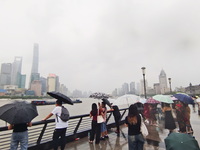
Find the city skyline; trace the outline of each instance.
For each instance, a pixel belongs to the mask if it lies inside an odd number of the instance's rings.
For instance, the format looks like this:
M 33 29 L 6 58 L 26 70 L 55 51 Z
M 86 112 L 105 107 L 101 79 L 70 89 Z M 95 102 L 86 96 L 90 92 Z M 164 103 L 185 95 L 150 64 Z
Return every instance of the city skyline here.
M 146 78 L 150 87 L 152 87 L 154 83 L 158 83 L 158 77 L 161 70 L 164 69 L 168 78 L 171 78 L 172 88 L 183 86 L 187 87 L 191 82 L 193 86 L 199 84 L 199 76 L 200 72 L 196 67 L 200 54 L 200 32 L 199 28 L 200 22 L 199 6 L 200 2 L 195 1 L 189 2 L 185 0 L 163 1 L 164 2 L 152 1 L 127 1 L 124 3 L 118 0 L 104 1 L 98 2 L 87 0 L 83 2 L 63 1 L 54 2 L 34 0 L 27 1 L 23 0 L 19 2 L 11 0 L 9 1 L 0 1 L 0 18 L 1 22 L 0 35 L 0 48 L 3 53 L 0 57 L 0 63 L 13 63 L 14 57 L 19 56 L 23 57 L 22 74 L 26 74 L 26 88 L 30 79 L 33 54 L 32 55 L 33 43 L 38 43 L 40 51 L 39 74 L 43 77 L 47 77 L 49 73 L 53 73 L 59 76 L 59 81 L 72 91 L 78 89 L 82 91 L 89 91 L 111 93 L 116 87 L 120 87 L 125 82 L 129 83 L 133 81 L 137 83 L 142 79 L 142 74 L 141 67 L 146 67 Z

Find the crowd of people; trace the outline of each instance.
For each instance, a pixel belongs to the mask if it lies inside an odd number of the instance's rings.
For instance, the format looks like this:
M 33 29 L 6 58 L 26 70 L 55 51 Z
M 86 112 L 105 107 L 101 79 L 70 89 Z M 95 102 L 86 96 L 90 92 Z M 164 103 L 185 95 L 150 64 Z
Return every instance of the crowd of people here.
M 140 129 L 141 125 L 141 121 L 145 120 L 146 123 L 153 126 L 159 126 L 159 120 L 164 120 L 164 128 L 169 130 L 170 135 L 177 128 L 179 133 L 184 133 L 193 134 L 193 130 L 190 121 L 190 108 L 187 104 L 177 100 L 173 104 L 163 103 L 152 104 L 146 103 L 145 104 L 137 103 L 130 105 L 128 114 L 125 120 L 125 124 L 128 128 L 128 145 L 130 150 L 134 149 L 138 150 L 142 150 L 144 143 L 145 139 L 142 134 Z M 92 118 L 91 127 L 91 131 L 89 135 L 89 143 L 93 143 L 95 140 L 95 144 L 99 144 L 101 140 L 105 140 L 108 136 L 106 121 L 107 123 L 107 112 L 112 111 L 116 125 L 116 133 L 118 137 L 120 134 L 120 130 L 119 123 L 121 119 L 121 114 L 120 114 L 118 106 L 114 105 L 115 106 L 109 106 L 112 108 L 107 111 L 106 102 L 95 104 L 97 103 L 93 103 L 91 107 L 90 116 Z M 42 120 L 46 120 L 55 114 L 56 118 L 55 120 L 56 126 L 53 135 L 53 142 L 54 150 L 58 149 L 59 138 L 61 142 L 61 150 L 64 150 L 65 144 L 66 143 L 65 139 L 66 132 L 68 125 L 68 121 L 64 121 L 57 117 L 61 115 L 62 103 L 61 99 L 56 101 L 56 106 L 49 115 L 48 115 Z M 17 149 L 19 142 L 22 150 L 26 150 L 28 147 L 28 136 L 27 127 L 31 126 L 31 123 L 26 123 L 28 124 L 12 125 L 8 126 L 8 129 L 14 129 L 13 131 L 11 143 L 11 150 Z M 99 123 L 97 118 L 100 114 L 103 118 L 103 122 Z M 195 111 L 195 104 L 192 110 Z M 200 108 L 200 104 L 198 104 L 198 108 Z

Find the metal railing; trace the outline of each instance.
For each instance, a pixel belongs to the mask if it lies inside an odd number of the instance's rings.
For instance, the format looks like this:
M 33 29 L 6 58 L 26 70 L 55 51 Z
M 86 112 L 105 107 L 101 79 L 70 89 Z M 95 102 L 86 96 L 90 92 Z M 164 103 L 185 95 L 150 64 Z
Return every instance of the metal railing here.
M 51 120 L 44 121 L 32 122 L 32 127 L 28 128 L 29 140 L 29 150 L 34 149 L 51 149 L 53 130 L 54 132 L 55 126 L 55 120 L 53 119 L 49 119 Z M 88 114 L 83 114 L 85 115 L 72 116 L 69 121 L 67 130 L 66 135 L 66 139 L 67 143 L 73 141 L 77 138 L 81 138 L 87 136 L 89 131 L 91 130 L 91 119 Z M 7 127 L 0 127 L 0 150 L 5 150 L 9 149 L 12 131 L 13 130 L 8 130 Z M 112 112 L 108 112 L 107 117 L 107 128 L 109 129 L 113 127 L 115 127 L 114 116 L 113 118 Z M 120 124 L 124 123 L 125 116 L 127 115 L 127 108 L 123 108 L 125 109 L 120 109 L 121 116 L 122 116 Z

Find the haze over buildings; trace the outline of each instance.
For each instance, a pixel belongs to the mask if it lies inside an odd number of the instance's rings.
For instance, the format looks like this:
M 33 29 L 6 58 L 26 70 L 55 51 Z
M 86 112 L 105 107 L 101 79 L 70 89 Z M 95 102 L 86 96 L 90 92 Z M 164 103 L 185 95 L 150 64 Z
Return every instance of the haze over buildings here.
M 199 28 L 200 24 L 200 16 L 199 9 L 200 1 L 189 1 L 184 0 L 162 1 L 151 0 L 137 1 L 129 1 L 123 2 L 119 0 L 112 0 L 108 1 L 104 0 L 98 1 L 87 0 L 83 1 L 56 1 L 22 0 L 20 1 L 10 0 L 8 1 L 0 1 L 0 26 L 0 47 L 2 54 L 0 57 L 0 64 L 5 63 L 13 63 L 14 57 L 22 57 L 21 75 L 26 75 L 26 87 L 30 89 L 30 82 L 33 59 L 33 43 L 38 43 L 39 55 L 39 59 L 38 72 L 40 77 L 46 78 L 51 73 L 59 76 L 59 82 L 64 85 L 71 91 L 88 91 L 112 93 L 114 89 L 121 88 L 123 83 L 128 83 L 135 82 L 135 86 L 142 89 L 140 82 L 142 78 L 141 67 L 146 67 L 146 79 L 149 87 L 154 87 L 154 83 L 159 83 L 158 77 L 162 68 L 168 76 L 172 79 L 172 89 L 182 86 L 186 87 L 190 85 L 199 85 L 199 76 L 200 72 L 195 61 L 199 61 L 200 51 L 200 32 Z M 9 75 L 5 72 L 3 76 L 9 80 Z

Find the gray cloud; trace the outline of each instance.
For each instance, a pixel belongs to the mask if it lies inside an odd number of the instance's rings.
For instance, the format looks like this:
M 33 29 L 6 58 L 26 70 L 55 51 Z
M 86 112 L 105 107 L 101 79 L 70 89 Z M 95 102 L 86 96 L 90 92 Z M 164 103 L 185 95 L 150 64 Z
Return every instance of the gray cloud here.
M 33 43 L 39 43 L 40 49 L 40 61 L 39 70 L 42 76 L 46 76 L 50 73 L 54 73 L 60 76 L 60 81 L 66 85 L 71 90 L 77 89 L 107 92 L 111 92 L 114 88 L 119 87 L 125 82 L 129 82 L 133 81 L 138 82 L 142 78 L 141 71 L 142 66 L 147 67 L 147 79 L 150 85 L 158 81 L 158 75 L 163 68 L 168 76 L 172 78 L 172 86 L 187 86 L 190 82 L 194 84 L 199 84 L 199 72 L 197 66 L 199 57 L 200 37 L 200 32 L 199 28 L 200 24 L 199 1 L 174 0 L 168 1 L 159 1 L 155 0 L 151 1 L 145 0 L 141 1 L 137 0 L 119 1 L 121 0 L 101 1 L 97 2 L 92 0 L 80 1 L 67 1 L 63 0 L 55 1 L 41 1 L 37 0 L 31 1 L 21 0 L 17 1 L 11 0 L 8 1 L 4 0 L 0 2 L 0 47 L 2 54 L 0 57 L 0 63 L 7 62 L 12 62 L 15 56 L 23 56 L 23 72 L 29 77 L 32 59 Z

